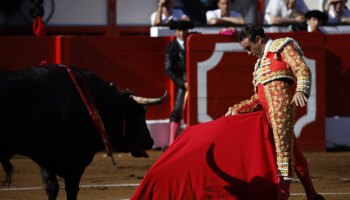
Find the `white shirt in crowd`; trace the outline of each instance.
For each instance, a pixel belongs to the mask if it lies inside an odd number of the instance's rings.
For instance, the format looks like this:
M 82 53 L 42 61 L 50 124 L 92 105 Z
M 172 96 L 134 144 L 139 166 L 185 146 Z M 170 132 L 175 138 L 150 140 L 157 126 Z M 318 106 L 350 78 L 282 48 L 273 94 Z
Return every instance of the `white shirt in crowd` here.
M 210 10 L 206 12 L 206 17 L 207 21 L 208 21 L 213 18 L 218 19 L 216 18 L 221 18 L 221 10 L 219 9 L 215 9 L 217 10 Z M 231 11 L 230 12 L 230 17 L 239 18 L 241 18 L 241 14 L 237 12 Z
M 186 16 L 182 10 L 180 9 L 173 9 L 172 11 L 172 15 L 168 17 L 166 16 L 162 13 L 162 22 L 163 24 L 167 24 L 170 20 L 179 20 Z M 151 20 L 151 24 L 153 27 L 154 23 L 156 17 L 156 13 L 158 12 L 153 12 L 150 19 Z
M 284 0 L 269 0 L 268 4 L 265 10 L 265 15 L 264 17 L 265 23 L 270 24 L 272 24 L 271 16 L 269 15 L 276 16 L 286 18 L 288 18 L 292 16 L 293 12 L 295 12 L 296 11 L 302 13 L 300 14 L 305 14 L 308 10 L 308 9 L 304 1 L 302 0 L 296 0 L 296 8 L 292 10 L 293 9 L 288 9 L 287 5 L 284 2 Z
M 336 16 L 333 6 L 332 8 L 331 6 L 328 12 L 328 23 L 331 24 L 336 24 L 341 23 L 341 18 Z M 349 18 L 350 16 L 350 10 L 348 10 L 344 8 L 343 13 L 341 17 L 344 17 Z

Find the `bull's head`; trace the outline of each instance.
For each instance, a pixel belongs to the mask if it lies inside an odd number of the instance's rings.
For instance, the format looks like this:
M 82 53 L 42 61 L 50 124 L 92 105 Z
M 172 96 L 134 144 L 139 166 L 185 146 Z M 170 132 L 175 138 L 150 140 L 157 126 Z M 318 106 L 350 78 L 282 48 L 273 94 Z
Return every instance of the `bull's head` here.
M 150 135 L 146 122 L 145 118 L 146 110 L 145 105 L 156 105 L 162 103 L 166 96 L 167 92 L 161 97 L 157 98 L 148 98 L 136 96 L 130 91 L 123 91 L 122 94 L 128 98 L 124 98 L 126 101 L 126 105 L 124 125 L 126 141 L 128 147 L 132 155 L 136 157 L 149 157 L 144 150 L 152 148 L 153 144 L 154 144 L 153 140 Z

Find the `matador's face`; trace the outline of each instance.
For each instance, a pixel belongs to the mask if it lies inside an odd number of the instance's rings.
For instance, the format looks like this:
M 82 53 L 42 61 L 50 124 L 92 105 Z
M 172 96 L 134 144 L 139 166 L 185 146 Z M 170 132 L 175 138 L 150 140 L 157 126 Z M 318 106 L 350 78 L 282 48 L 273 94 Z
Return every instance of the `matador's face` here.
M 240 43 L 241 46 L 247 51 L 248 55 L 254 56 L 260 58 L 262 56 L 264 48 L 264 41 L 262 37 L 258 36 L 256 36 L 255 42 L 252 41 L 248 38 L 244 38 Z

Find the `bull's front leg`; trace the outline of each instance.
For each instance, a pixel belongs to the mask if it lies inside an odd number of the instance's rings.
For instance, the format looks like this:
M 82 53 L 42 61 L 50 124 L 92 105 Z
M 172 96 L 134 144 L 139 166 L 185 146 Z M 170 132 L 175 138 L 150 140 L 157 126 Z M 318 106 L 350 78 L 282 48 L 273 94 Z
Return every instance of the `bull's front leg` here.
M 74 173 L 70 173 L 70 175 L 69 175 L 64 178 L 67 200 L 77 200 L 77 196 L 79 191 L 79 186 L 80 180 L 84 170 L 80 171 L 79 169 L 79 172 L 75 171 Z
M 57 178 L 55 174 L 51 173 L 47 170 L 44 168 L 40 167 L 40 172 L 45 189 L 46 192 L 48 196 L 48 200 L 56 200 L 59 190 L 59 184 L 57 180 Z

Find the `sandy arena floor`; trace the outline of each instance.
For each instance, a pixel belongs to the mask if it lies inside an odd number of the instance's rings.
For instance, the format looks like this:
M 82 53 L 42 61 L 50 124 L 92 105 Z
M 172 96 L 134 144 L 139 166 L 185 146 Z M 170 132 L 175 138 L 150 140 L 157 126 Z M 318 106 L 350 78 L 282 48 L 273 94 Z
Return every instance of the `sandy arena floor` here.
M 117 167 L 112 166 L 111 160 L 102 153 L 96 155 L 92 164 L 86 170 L 81 181 L 81 189 L 78 196 L 79 200 L 110 200 L 129 199 L 147 170 L 158 157 L 162 153 L 159 151 L 152 150 L 148 152 L 151 158 L 145 159 L 132 158 L 129 154 L 114 154 L 118 164 Z M 327 200 L 350 200 L 350 151 L 343 153 L 305 153 L 310 165 L 310 169 L 314 182 L 315 186 L 319 192 L 325 196 Z M 24 157 L 18 156 L 11 160 L 15 168 L 14 181 L 9 189 L 0 188 L 0 200 L 47 200 L 45 192 L 42 188 L 41 179 L 38 167 L 30 160 Z M 292 194 L 290 200 L 302 200 L 306 199 L 301 185 L 296 179 L 292 184 L 291 192 Z M 64 184 L 61 178 L 59 179 L 61 188 L 58 198 L 60 200 L 65 200 Z M 0 167 L 0 177 L 4 177 L 4 173 Z

